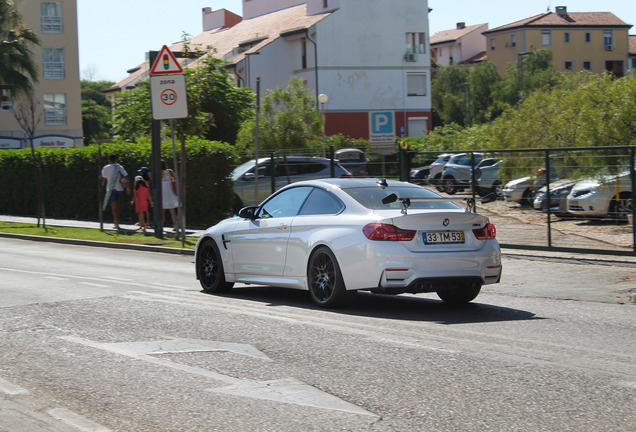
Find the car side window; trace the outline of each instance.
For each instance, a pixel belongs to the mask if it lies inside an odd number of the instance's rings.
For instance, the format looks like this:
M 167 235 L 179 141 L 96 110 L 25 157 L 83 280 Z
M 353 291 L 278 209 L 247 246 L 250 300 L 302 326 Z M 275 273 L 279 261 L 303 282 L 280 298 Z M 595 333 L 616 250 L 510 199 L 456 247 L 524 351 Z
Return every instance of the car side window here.
M 298 215 L 326 215 L 339 213 L 344 207 L 341 201 L 330 193 L 322 189 L 314 188 L 314 189 L 305 202 Z
M 312 187 L 294 187 L 286 190 L 276 195 L 266 202 L 259 210 L 257 216 L 261 218 L 292 217 L 297 215 L 301 207 L 312 190 Z

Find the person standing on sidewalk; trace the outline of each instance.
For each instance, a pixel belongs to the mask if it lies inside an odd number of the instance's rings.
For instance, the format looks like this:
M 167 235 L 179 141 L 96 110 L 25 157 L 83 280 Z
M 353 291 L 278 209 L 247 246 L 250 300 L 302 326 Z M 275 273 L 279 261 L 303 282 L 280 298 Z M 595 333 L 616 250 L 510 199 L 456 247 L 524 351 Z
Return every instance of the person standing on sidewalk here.
M 138 215 L 139 219 L 138 225 L 143 232 L 146 232 L 147 221 L 145 215 L 148 211 L 148 204 L 153 207 L 153 202 L 149 193 L 149 189 L 145 181 L 142 176 L 136 176 L 135 179 L 133 198 L 130 205 L 135 205 L 136 211 Z
M 130 188 L 125 169 L 118 163 L 118 155 L 114 153 L 109 155 L 109 164 L 103 167 L 101 172 L 102 180 L 102 186 L 106 185 L 106 192 L 104 196 L 103 209 L 110 203 L 114 222 L 114 229 L 119 229 L 119 217 L 121 200 L 124 188 L 126 188 L 127 194 L 130 194 Z
M 172 218 L 173 226 L 173 231 L 177 231 L 178 224 L 176 210 L 179 205 L 177 191 L 177 181 L 173 170 L 169 169 L 167 163 L 162 158 L 161 163 L 162 170 L 161 174 L 162 188 L 162 211 L 165 224 L 165 210 L 169 210 Z

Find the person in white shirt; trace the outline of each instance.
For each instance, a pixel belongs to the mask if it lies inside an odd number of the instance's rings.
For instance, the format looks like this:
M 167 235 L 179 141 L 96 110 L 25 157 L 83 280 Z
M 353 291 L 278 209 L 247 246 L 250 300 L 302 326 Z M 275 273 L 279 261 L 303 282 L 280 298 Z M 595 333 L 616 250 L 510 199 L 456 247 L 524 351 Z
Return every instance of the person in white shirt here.
M 103 204 L 103 210 L 110 202 L 114 223 L 114 229 L 119 229 L 119 222 L 120 204 L 122 199 L 122 195 L 125 187 L 127 194 L 130 194 L 130 188 L 125 169 L 118 163 L 118 155 L 113 153 L 109 155 L 109 164 L 103 167 L 101 172 L 102 180 L 102 186 L 106 185 L 106 191 Z

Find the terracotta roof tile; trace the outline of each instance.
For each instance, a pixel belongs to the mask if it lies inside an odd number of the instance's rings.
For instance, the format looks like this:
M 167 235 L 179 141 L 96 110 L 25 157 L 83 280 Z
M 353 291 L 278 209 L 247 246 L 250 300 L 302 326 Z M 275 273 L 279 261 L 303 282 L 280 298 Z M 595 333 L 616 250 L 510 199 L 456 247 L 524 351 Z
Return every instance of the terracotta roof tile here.
M 332 13 L 326 13 L 308 16 L 306 12 L 306 5 L 303 4 L 242 21 L 230 28 L 221 28 L 201 33 L 187 41 L 191 49 L 212 47 L 215 51 L 212 55 L 232 63 L 236 63 L 244 59 L 246 52 L 254 52 L 279 38 L 282 33 L 303 28 L 309 28 Z M 122 89 L 129 83 L 148 73 L 149 67 L 148 61 L 138 65 L 140 69 L 113 86 L 110 90 Z M 183 51 L 184 42 L 180 41 L 168 46 L 172 52 Z M 236 50 L 241 44 L 250 45 L 256 41 L 256 45 L 241 53 Z M 188 68 L 198 67 L 201 62 L 197 60 L 187 65 Z
M 431 36 L 429 40 L 430 44 L 434 44 L 454 41 L 478 29 L 487 24 L 478 24 L 474 25 L 468 26 L 462 29 L 454 29 L 441 31 Z
M 491 33 L 508 29 L 522 27 L 541 27 L 564 26 L 578 26 L 582 27 L 591 26 L 620 27 L 632 27 L 620 19 L 610 12 L 569 12 L 563 15 L 557 13 L 549 12 L 521 20 L 489 30 L 483 33 Z

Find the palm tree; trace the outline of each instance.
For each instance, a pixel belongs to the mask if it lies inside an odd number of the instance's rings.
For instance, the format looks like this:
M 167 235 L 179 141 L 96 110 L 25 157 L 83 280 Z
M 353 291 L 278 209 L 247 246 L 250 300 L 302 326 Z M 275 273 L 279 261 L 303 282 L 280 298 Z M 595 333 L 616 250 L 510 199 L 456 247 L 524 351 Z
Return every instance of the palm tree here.
M 33 54 L 31 50 L 31 44 L 40 44 L 39 39 L 35 32 L 25 26 L 15 4 L 14 0 L 0 0 L 0 84 L 10 85 L 15 94 L 21 93 L 26 94 L 30 93 L 32 88 L 32 82 L 38 82 L 39 70 L 37 64 L 33 59 Z

